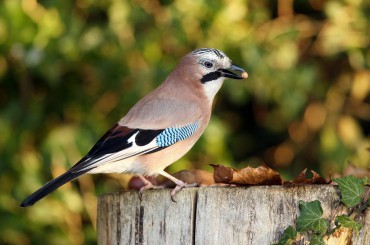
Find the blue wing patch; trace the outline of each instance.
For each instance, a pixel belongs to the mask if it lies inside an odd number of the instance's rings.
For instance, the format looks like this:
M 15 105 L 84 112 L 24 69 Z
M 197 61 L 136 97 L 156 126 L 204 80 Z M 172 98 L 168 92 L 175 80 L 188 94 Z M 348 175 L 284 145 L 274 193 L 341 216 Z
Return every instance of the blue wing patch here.
M 182 127 L 171 127 L 166 129 L 161 133 L 158 135 L 156 139 L 156 143 L 158 147 L 167 147 L 174 144 L 179 141 L 183 140 L 190 137 L 197 129 L 199 126 L 199 122 L 197 121 L 195 122 Z

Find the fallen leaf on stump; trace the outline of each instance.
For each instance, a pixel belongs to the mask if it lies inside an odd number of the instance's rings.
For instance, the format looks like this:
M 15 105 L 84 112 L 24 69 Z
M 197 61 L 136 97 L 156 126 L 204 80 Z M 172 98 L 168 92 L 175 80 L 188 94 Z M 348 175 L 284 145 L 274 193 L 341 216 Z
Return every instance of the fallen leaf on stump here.
M 327 180 L 323 178 L 317 173 L 315 171 L 311 170 L 311 172 L 313 175 L 314 176 L 310 179 L 306 178 L 306 174 L 307 168 L 306 168 L 292 181 L 284 181 L 283 185 L 286 186 L 300 185 L 307 184 L 327 184 L 331 183 L 331 179 L 330 176 L 328 180 Z
M 214 169 L 214 174 L 203 170 L 183 170 L 173 174 L 174 177 L 188 183 L 196 183 L 201 186 L 224 185 L 281 185 L 288 186 L 312 184 L 327 184 L 331 183 L 331 177 L 327 180 L 323 178 L 317 173 L 311 170 L 313 177 L 310 179 L 306 178 L 306 173 L 307 169 L 303 170 L 293 181 L 283 181 L 279 173 L 264 164 L 255 168 L 248 166 L 242 169 L 238 170 L 221 165 L 211 165 Z M 172 188 L 176 185 L 171 181 L 167 179 L 159 181 L 153 177 L 145 177 L 155 185 L 161 185 L 167 188 Z M 133 177 L 129 183 L 129 189 L 139 189 L 144 185 L 138 177 Z
M 211 165 L 214 169 L 214 179 L 216 183 L 238 184 L 241 185 L 282 185 L 282 180 L 280 174 L 267 166 L 268 165 L 262 165 L 256 168 L 249 167 L 249 166 L 242 169 L 238 170 L 228 167 L 221 165 Z

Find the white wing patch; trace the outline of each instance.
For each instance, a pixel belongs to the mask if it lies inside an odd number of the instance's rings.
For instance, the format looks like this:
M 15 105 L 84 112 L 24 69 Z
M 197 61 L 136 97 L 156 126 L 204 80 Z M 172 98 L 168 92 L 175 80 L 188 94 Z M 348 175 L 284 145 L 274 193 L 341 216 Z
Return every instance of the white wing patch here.
M 165 129 L 155 137 L 148 143 L 144 145 L 139 145 L 136 143 L 140 137 L 139 133 L 145 133 L 147 130 L 138 131 L 131 136 L 126 140 L 125 144 L 130 145 L 129 147 L 119 151 L 106 154 L 102 155 L 97 158 L 92 157 L 85 160 L 86 166 L 79 169 L 74 172 L 90 170 L 89 173 L 114 172 L 122 172 L 129 171 L 130 168 L 132 168 L 132 163 L 126 161 L 123 165 L 123 161 L 131 157 L 145 154 L 157 149 L 161 148 L 165 148 L 170 146 L 178 142 L 190 137 L 197 129 L 199 125 L 199 121 L 195 121 L 194 123 L 188 124 L 184 126 L 176 126 Z M 149 134 L 151 132 L 146 132 Z M 126 139 L 122 139 L 123 141 Z

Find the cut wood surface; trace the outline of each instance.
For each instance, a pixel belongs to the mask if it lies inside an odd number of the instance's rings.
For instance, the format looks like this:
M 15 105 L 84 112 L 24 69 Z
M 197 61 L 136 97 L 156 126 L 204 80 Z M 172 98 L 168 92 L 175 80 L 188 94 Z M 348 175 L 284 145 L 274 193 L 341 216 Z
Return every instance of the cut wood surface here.
M 268 186 L 234 187 L 208 187 L 183 189 L 176 196 L 177 203 L 170 200 L 170 189 L 144 191 L 141 202 L 136 191 L 107 194 L 99 197 L 98 208 L 98 241 L 99 245 L 112 244 L 245 244 L 271 244 L 278 241 L 284 230 L 290 225 L 294 226 L 299 213 L 299 200 L 306 201 L 320 200 L 324 212 L 323 217 L 332 220 L 334 216 L 344 213 L 346 209 L 340 205 L 340 199 L 336 187 L 329 185 L 308 185 L 296 187 Z M 363 228 L 358 235 L 349 231 L 348 239 L 357 245 L 370 244 L 370 213 L 368 209 L 359 222 L 363 224 Z M 303 237 L 298 244 L 307 244 L 307 238 Z M 332 238 L 328 240 L 330 244 L 338 244 Z

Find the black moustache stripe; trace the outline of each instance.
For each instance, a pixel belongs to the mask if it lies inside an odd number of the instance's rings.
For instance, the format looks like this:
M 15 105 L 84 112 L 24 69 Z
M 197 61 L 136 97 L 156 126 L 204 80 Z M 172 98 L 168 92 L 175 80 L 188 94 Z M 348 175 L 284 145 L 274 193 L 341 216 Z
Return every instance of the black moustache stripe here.
M 207 82 L 215 80 L 221 77 L 222 77 L 222 76 L 221 72 L 217 71 L 213 71 L 215 72 L 211 72 L 205 75 L 201 78 L 201 81 L 203 84 Z

